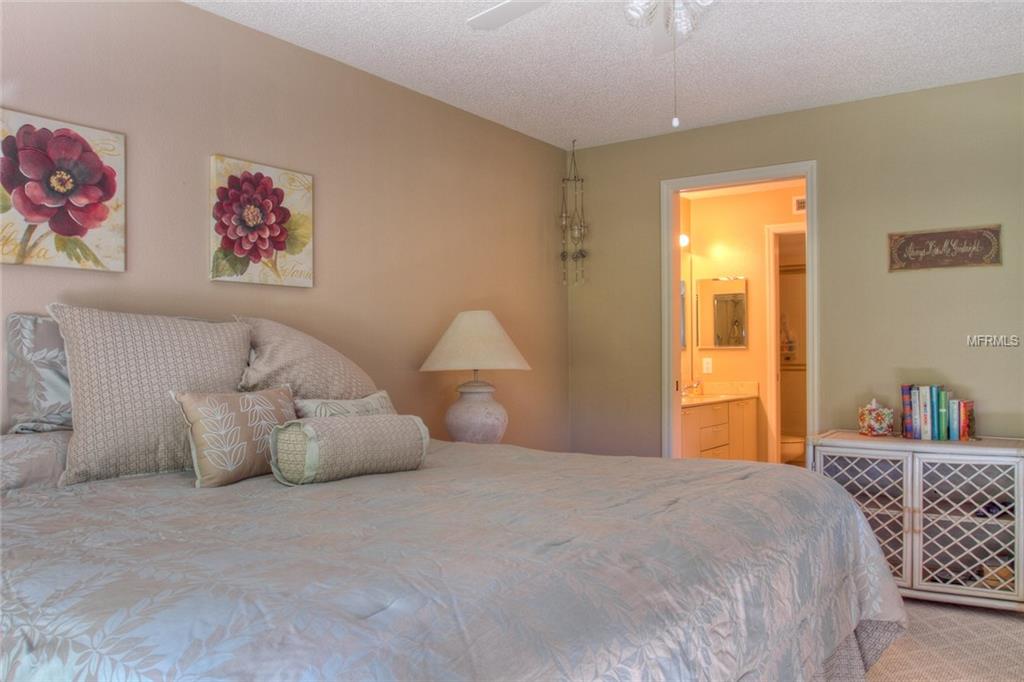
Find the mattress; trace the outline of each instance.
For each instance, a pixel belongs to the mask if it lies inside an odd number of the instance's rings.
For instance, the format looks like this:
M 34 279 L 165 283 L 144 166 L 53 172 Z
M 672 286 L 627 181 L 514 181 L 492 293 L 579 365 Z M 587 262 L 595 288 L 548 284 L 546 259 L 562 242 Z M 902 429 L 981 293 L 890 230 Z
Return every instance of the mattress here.
M 81 484 L 62 489 L 40 485 L 7 490 L 2 497 L 2 595 L 0 676 L 10 680 L 139 679 L 668 680 L 809 679 L 872 663 L 906 622 L 902 603 L 871 530 L 851 499 L 836 484 L 804 469 L 739 462 L 679 461 L 542 452 L 516 447 L 433 442 L 422 470 L 290 488 L 266 476 L 221 488 L 195 489 L 189 472 Z

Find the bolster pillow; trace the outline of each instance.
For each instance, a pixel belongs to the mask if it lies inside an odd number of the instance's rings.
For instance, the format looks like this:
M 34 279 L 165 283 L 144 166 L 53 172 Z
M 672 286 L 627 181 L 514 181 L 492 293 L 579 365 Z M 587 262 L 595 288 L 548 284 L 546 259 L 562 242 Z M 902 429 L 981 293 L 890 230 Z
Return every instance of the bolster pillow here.
M 330 481 L 367 474 L 379 474 L 418 469 L 421 464 L 429 442 L 428 430 L 419 417 L 408 415 L 374 415 L 346 417 L 315 417 L 296 420 L 275 427 L 271 439 L 271 467 L 276 479 L 288 486 Z

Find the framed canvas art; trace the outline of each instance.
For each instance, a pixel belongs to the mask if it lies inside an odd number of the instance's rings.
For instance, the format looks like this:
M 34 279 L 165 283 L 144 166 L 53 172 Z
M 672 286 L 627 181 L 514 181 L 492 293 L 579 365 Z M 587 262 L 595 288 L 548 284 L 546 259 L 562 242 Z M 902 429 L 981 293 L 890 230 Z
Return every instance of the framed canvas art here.
M 0 109 L 0 138 L 2 145 L 0 164 L 0 263 L 121 271 L 125 270 L 125 135 L 4 109 Z
M 210 236 L 211 279 L 215 280 L 301 287 L 313 287 L 313 178 L 309 175 L 214 154 L 211 158 L 211 185 L 212 225 Z

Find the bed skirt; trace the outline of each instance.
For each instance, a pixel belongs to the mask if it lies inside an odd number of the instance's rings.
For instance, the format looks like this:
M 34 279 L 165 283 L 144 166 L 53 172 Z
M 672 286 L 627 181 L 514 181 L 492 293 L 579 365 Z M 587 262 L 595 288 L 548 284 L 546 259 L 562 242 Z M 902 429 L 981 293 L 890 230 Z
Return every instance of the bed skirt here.
M 867 672 L 894 641 L 904 633 L 905 627 L 898 622 L 874 620 L 865 620 L 860 622 L 855 631 L 841 642 L 825 662 L 824 669 L 819 679 L 823 682 L 843 682 L 864 680 Z

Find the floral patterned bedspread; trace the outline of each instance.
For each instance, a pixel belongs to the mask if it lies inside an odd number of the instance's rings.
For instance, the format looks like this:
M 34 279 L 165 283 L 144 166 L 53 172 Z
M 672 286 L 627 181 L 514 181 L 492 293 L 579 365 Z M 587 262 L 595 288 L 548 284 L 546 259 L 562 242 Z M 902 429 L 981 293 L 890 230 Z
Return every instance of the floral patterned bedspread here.
M 822 673 L 825 660 L 859 625 L 903 623 L 903 606 L 874 537 L 852 500 L 838 486 L 804 469 L 734 462 L 678 461 L 549 453 L 508 446 L 433 443 L 423 469 L 292 488 L 265 476 L 222 488 L 194 489 L 190 472 L 90 483 L 60 489 L 39 486 L 6 491 L 2 499 L 2 597 L 0 678 L 17 680 L 98 679 L 302 679 L 503 680 L 601 679 L 660 680 L 807 679 Z

